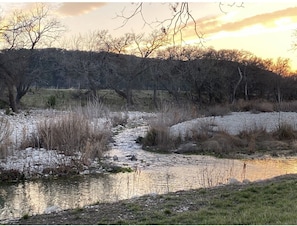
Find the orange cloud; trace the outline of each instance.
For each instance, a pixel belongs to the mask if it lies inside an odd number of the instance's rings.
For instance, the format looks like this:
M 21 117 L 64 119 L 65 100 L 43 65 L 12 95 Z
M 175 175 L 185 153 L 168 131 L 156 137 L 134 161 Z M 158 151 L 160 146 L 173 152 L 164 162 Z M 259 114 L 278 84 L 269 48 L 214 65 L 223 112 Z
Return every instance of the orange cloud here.
M 261 14 L 246 18 L 239 21 L 223 23 L 220 21 L 220 17 L 216 16 L 206 18 L 202 18 L 196 21 L 197 28 L 202 32 L 207 35 L 223 31 L 231 32 L 240 30 L 244 28 L 258 24 L 260 24 L 264 26 L 269 27 L 275 26 L 274 22 L 282 18 L 294 18 L 296 22 L 297 20 L 297 7 L 291 7 L 293 8 L 289 8 L 269 13 Z
M 62 3 L 58 10 L 57 10 L 60 14 L 68 16 L 75 16 L 84 14 L 94 10 L 101 7 L 105 5 L 107 3 L 99 2 L 64 2 L 66 3 Z

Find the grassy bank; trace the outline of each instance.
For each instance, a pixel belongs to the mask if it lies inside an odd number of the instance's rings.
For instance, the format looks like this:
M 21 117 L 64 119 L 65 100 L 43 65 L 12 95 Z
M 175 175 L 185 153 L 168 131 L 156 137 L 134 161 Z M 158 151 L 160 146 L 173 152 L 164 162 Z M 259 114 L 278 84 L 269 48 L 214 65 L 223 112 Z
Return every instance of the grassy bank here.
M 43 89 L 45 88 L 36 89 L 32 88 L 22 99 L 21 102 L 24 108 L 52 108 L 61 110 L 68 109 L 71 107 L 76 107 L 80 105 L 82 106 L 86 105 L 91 98 L 91 94 L 87 90 L 67 89 Z M 117 111 L 126 109 L 126 100 L 118 95 L 114 90 L 104 89 L 97 91 L 97 96 L 101 103 L 108 107 L 110 110 Z M 153 91 L 149 90 L 133 90 L 133 98 L 134 104 L 133 108 L 144 111 L 151 111 L 155 109 L 153 101 Z M 166 101 L 173 101 L 173 98 L 165 91 L 158 91 L 157 96 L 159 102 Z
M 287 175 L 260 182 L 247 184 L 219 186 L 220 187 L 183 191 L 161 195 L 151 195 L 122 201 L 115 203 L 107 203 L 95 205 L 91 208 L 80 208 L 47 215 L 26 216 L 14 223 L 19 224 L 121 224 L 221 224 L 297 224 L 297 218 L 296 214 L 297 208 L 296 204 L 297 198 L 297 175 Z

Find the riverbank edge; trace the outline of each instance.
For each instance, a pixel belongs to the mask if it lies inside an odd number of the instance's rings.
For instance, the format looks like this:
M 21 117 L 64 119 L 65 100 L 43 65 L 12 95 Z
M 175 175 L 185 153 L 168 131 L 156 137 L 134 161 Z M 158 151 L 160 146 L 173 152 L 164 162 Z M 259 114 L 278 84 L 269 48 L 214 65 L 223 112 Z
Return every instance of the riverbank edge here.
M 202 188 L 184 191 L 180 191 L 157 195 L 158 194 L 151 194 L 143 196 L 112 203 L 102 203 L 90 205 L 80 208 L 70 209 L 48 214 L 42 214 L 31 216 L 26 215 L 19 219 L 3 222 L 1 224 L 19 224 L 23 225 L 34 224 L 47 224 L 51 225 L 58 224 L 69 224 L 73 225 L 88 224 L 147 224 L 143 220 L 143 215 L 138 219 L 140 211 L 141 212 L 149 211 L 154 212 L 157 210 L 164 210 L 164 204 L 165 206 L 165 213 L 171 214 L 172 209 L 176 209 L 176 214 L 188 211 L 191 211 L 186 208 L 189 204 L 189 200 L 197 199 L 201 199 L 200 205 L 201 208 L 208 203 L 209 200 L 215 197 L 220 197 L 227 193 L 234 192 L 239 192 L 247 188 L 268 186 L 273 184 L 284 183 L 297 180 L 297 174 L 289 174 L 255 182 L 230 184 L 207 188 Z M 166 200 L 170 200 L 174 197 L 177 201 L 178 205 L 175 207 L 171 206 L 170 209 L 166 209 Z M 184 209 L 180 208 L 184 205 Z

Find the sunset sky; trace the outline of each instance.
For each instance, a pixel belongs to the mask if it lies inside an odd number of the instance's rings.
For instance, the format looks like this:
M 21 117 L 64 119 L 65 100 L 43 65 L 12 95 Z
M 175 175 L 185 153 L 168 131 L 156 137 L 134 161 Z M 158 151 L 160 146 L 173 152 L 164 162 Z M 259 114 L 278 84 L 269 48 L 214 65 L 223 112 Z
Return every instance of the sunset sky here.
M 240 49 L 249 51 L 260 57 L 267 58 L 273 58 L 282 57 L 291 59 L 291 65 L 293 70 L 297 70 L 297 51 L 292 51 L 292 44 L 294 40 L 297 42 L 297 34 L 295 38 L 293 34 L 297 27 L 297 1 L 261 1 L 256 2 L 246 1 L 243 3 L 237 2 L 233 6 L 230 1 L 222 1 L 221 9 L 218 2 L 210 1 L 189 2 L 191 12 L 195 19 L 198 26 L 199 32 L 204 34 L 205 46 L 217 49 Z M 57 16 L 64 25 L 68 28 L 67 37 L 71 37 L 78 34 L 83 34 L 91 31 L 107 29 L 113 36 L 118 36 L 130 32 L 139 33 L 144 32 L 148 33 L 157 27 L 153 26 L 145 25 L 140 15 L 132 18 L 125 26 L 121 27 L 124 19 L 117 16 L 122 14 L 129 15 L 136 6 L 129 2 L 48 2 L 54 9 Z M 146 2 L 143 8 L 143 15 L 148 24 L 157 21 L 161 21 L 170 17 L 169 3 L 153 2 L 152 3 Z M 33 6 L 34 2 L 20 2 L 10 3 L 0 2 L 0 7 L 5 14 L 15 9 L 23 9 L 25 10 Z M 198 39 L 193 33 L 193 29 L 189 28 L 184 34 L 186 39 L 191 43 L 195 43 Z

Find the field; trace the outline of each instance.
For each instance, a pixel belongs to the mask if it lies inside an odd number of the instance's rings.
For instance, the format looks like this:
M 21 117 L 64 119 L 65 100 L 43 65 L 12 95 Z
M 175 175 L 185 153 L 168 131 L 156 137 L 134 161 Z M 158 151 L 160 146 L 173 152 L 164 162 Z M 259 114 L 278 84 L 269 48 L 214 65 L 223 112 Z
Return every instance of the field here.
M 79 106 L 77 105 L 85 106 L 90 99 L 89 94 L 86 90 L 66 89 L 36 89 L 32 88 L 23 98 L 21 102 L 25 108 L 49 108 L 49 107 L 61 110 L 70 109 L 68 108 Z M 116 111 L 122 110 L 126 110 L 126 100 L 118 95 L 112 90 L 100 90 L 97 92 L 97 96 L 100 101 L 110 109 Z M 146 90 L 133 90 L 133 99 L 135 103 L 134 108 L 138 110 L 148 111 L 152 111 L 154 109 L 152 97 L 152 91 Z M 158 91 L 158 98 L 161 103 L 164 100 L 168 101 L 172 101 L 172 98 L 168 94 L 168 92 L 162 91 Z

